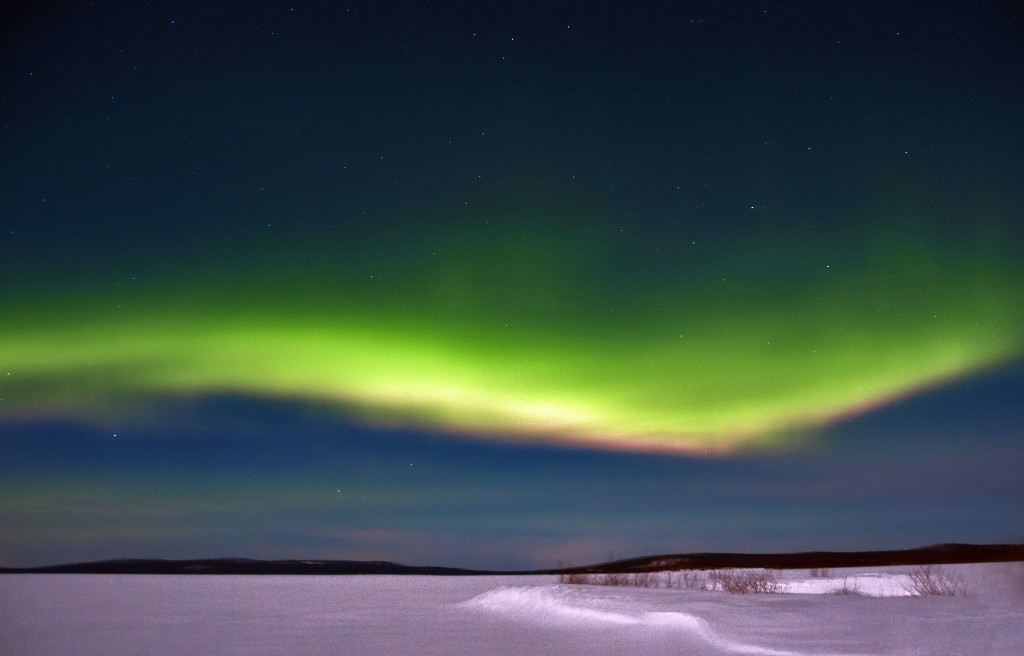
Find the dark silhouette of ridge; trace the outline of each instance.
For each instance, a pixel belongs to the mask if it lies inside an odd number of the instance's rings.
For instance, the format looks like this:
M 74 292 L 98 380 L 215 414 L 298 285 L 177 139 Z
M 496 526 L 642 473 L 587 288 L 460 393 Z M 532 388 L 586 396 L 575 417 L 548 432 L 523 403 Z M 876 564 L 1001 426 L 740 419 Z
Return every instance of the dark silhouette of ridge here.
M 808 552 L 772 554 L 706 553 L 648 556 L 615 561 L 588 566 L 567 568 L 551 573 L 619 573 L 684 570 L 743 568 L 794 569 L 861 567 L 888 567 L 892 566 L 1024 561 L 1024 544 L 995 545 L 942 544 L 912 549 L 850 552 Z
M 184 560 L 166 559 L 122 559 L 22 568 L 0 568 L 0 573 L 106 574 L 265 575 L 348 575 L 367 574 L 460 576 L 486 575 L 589 573 L 620 573 L 683 570 L 746 568 L 792 569 L 866 567 L 1024 561 L 1024 544 L 995 545 L 943 544 L 905 550 L 842 552 L 813 552 L 770 554 L 712 553 L 647 556 L 578 567 L 522 571 L 475 570 L 445 567 L 411 566 L 385 561 L 312 560 L 255 560 L 239 558 L 223 558 Z

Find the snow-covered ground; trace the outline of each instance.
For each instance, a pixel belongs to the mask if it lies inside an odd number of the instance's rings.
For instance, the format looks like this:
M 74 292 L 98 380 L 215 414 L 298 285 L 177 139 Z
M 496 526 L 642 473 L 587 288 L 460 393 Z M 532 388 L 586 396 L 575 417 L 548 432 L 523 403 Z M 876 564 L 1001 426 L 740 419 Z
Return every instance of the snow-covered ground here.
M 911 568 L 832 570 L 829 575 L 812 577 L 808 571 L 779 572 L 782 594 L 733 594 L 715 591 L 560 584 L 556 577 L 238 576 L 7 575 L 0 577 L 0 652 L 26 656 L 34 654 L 394 654 L 749 654 L 774 655 L 837 654 L 1024 654 L 1024 564 L 943 566 L 944 573 L 964 577 L 967 597 L 909 597 L 906 586 Z

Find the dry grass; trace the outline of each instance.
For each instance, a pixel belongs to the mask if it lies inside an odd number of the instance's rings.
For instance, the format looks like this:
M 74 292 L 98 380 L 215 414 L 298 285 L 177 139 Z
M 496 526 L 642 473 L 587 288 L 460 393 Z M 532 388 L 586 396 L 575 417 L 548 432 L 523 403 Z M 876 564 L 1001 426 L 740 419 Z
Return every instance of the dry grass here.
M 937 566 L 923 565 L 917 567 L 908 574 L 910 580 L 904 587 L 909 594 L 916 596 L 967 596 L 965 580 L 960 576 L 947 573 Z
M 559 575 L 559 583 L 578 585 L 589 584 L 589 575 L 580 573 L 564 573 Z
M 606 586 L 625 587 L 644 587 L 648 588 L 667 587 L 662 585 L 656 573 L 610 573 L 594 574 L 572 573 L 559 575 L 559 582 L 569 584 Z
M 775 572 L 771 570 L 759 569 L 726 569 L 707 572 L 699 571 L 584 574 L 576 573 L 559 575 L 559 583 L 590 585 L 680 589 L 710 591 L 723 591 L 735 594 L 768 594 L 781 592 L 781 585 Z
M 700 590 L 709 590 L 713 589 L 706 573 L 694 571 L 682 571 L 680 572 L 670 573 L 670 580 L 675 579 L 676 587 L 681 589 Z
M 850 595 L 859 596 L 862 594 L 855 579 L 852 583 L 848 577 L 844 577 L 842 587 L 832 590 L 827 594 L 838 595 Z

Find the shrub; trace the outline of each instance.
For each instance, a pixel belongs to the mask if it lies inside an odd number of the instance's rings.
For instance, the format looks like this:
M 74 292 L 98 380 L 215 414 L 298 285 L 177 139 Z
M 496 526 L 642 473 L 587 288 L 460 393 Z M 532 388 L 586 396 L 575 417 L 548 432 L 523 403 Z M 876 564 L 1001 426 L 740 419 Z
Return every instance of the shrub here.
M 711 572 L 710 579 L 714 585 L 713 589 L 721 590 L 735 594 L 746 594 L 750 593 L 767 594 L 777 593 L 781 591 L 781 586 L 774 572 L 762 569 L 742 570 L 727 569 Z
M 904 586 L 907 592 L 914 596 L 966 596 L 966 584 L 962 577 L 946 573 L 939 567 L 934 567 L 930 565 L 923 565 L 917 567 L 909 573 L 909 580 Z

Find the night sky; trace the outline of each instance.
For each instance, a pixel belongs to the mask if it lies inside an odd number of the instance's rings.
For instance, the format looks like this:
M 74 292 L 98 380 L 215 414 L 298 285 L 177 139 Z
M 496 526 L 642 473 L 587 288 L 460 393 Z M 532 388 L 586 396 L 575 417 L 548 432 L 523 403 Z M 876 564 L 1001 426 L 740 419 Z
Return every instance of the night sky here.
M 21 566 L 118 557 L 342 558 L 487 568 L 542 567 L 656 553 L 906 548 L 942 542 L 1024 541 L 1024 14 L 1014 2 L 736 2 L 184 2 L 15 3 L 0 19 L 0 563 Z

